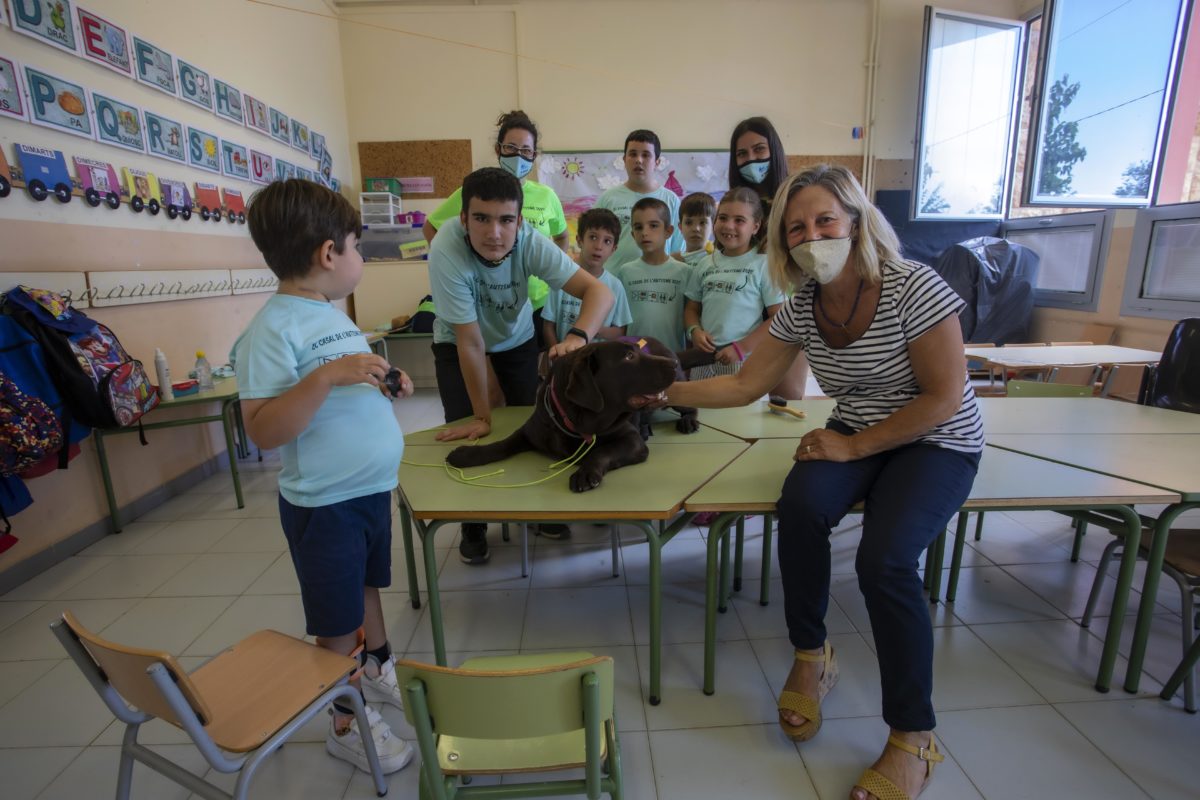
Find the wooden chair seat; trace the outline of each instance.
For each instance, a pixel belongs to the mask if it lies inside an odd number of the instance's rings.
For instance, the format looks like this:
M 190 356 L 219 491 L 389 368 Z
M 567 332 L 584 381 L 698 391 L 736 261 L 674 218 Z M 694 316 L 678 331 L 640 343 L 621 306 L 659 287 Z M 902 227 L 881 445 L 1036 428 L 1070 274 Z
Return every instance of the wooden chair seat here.
M 358 661 L 272 630 L 261 630 L 224 651 L 191 673 L 189 677 L 204 699 L 213 716 L 206 729 L 218 747 L 231 752 L 247 752 L 257 748 L 329 688 L 358 667 Z

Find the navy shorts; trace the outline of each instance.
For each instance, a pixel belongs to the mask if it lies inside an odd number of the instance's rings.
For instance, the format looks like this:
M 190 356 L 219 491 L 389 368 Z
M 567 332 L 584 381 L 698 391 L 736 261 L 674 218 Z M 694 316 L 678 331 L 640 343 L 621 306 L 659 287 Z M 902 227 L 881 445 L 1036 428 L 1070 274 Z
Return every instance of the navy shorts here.
M 352 633 L 364 623 L 364 587 L 384 588 L 390 585 L 391 492 L 381 492 L 324 506 L 312 507 L 296 506 L 279 496 L 280 519 L 299 582 L 308 635 L 330 638 Z

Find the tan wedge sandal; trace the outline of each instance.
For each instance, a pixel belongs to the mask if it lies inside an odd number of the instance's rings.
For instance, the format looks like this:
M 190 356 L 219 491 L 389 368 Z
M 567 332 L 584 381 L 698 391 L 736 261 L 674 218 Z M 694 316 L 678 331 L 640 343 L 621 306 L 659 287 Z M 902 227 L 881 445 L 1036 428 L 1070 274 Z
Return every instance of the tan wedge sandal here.
M 888 778 L 877 771 L 869 768 L 862 774 L 854 788 L 862 788 L 879 800 L 913 800 Z M 913 746 L 893 735 L 888 735 L 888 744 L 911 754 L 926 763 L 926 776 L 918 795 L 928 786 L 933 774 L 934 764 L 944 761 L 944 756 L 938 752 L 935 738 L 931 735 L 929 748 Z
M 816 655 L 795 651 L 795 660 L 805 662 L 823 662 L 824 670 L 820 679 L 817 698 L 794 691 L 784 690 L 779 697 L 778 706 L 780 712 L 788 711 L 804 716 L 807 721 L 797 726 L 790 724 L 780 716 L 779 721 L 780 727 L 788 738 L 794 741 L 806 741 L 814 737 L 822 725 L 820 703 L 838 681 L 838 665 L 833 648 L 827 640 L 824 645 L 822 654 Z

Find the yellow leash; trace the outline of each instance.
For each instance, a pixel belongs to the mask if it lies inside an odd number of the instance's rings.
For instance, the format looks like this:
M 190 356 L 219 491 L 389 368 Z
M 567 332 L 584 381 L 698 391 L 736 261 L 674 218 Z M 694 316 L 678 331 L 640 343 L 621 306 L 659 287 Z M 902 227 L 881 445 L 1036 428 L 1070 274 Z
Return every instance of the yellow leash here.
M 594 436 L 587 440 L 583 441 L 575 453 L 567 458 L 552 463 L 545 468 L 549 470 L 558 470 L 540 479 L 514 484 L 479 483 L 481 479 L 503 474 L 505 470 L 501 468 L 475 476 L 467 476 L 464 469 L 455 467 L 444 461 L 438 464 L 425 464 L 402 460 L 403 465 L 419 467 L 442 468 L 452 480 L 466 485 L 490 488 L 522 488 L 537 485 L 551 480 L 577 464 L 590 450 L 596 441 Z

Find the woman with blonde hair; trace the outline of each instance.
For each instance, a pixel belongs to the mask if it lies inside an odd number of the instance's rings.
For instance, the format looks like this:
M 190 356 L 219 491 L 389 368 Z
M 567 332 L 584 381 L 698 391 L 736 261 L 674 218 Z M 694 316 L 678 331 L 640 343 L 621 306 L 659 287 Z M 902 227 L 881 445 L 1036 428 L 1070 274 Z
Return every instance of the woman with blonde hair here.
M 857 579 L 869 613 L 881 677 L 883 717 L 891 729 L 881 756 L 851 790 L 853 800 L 915 797 L 924 789 L 940 756 L 933 736 L 932 679 L 933 636 L 917 560 L 968 497 L 983 447 L 982 422 L 965 369 L 958 313 L 964 303 L 931 268 L 901 259 L 896 234 L 846 167 L 821 165 L 787 178 L 776 193 L 769 224 L 768 265 L 776 284 L 794 286 L 794 294 L 775 316 L 769 332 L 737 374 L 675 385 L 668 390 L 668 404 L 707 407 L 739 406 L 762 396 L 803 351 L 821 388 L 838 402 L 825 427 L 801 438 L 778 504 L 779 550 L 788 633 L 796 653 L 779 702 L 781 729 L 796 742 L 811 739 L 822 725 L 820 702 L 837 681 L 838 663 L 823 626 L 830 591 L 830 532 L 856 503 L 864 503 L 862 538 L 856 557 Z

